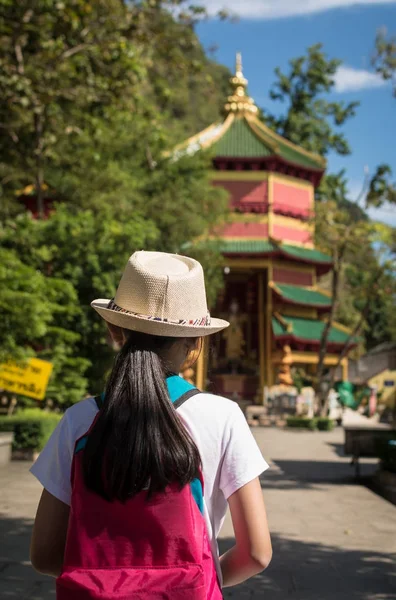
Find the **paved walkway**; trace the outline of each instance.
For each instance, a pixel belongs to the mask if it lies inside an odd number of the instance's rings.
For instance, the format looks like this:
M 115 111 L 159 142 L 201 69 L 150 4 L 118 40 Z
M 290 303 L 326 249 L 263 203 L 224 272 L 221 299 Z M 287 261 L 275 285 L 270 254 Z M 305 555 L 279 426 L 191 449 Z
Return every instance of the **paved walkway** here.
M 274 558 L 268 570 L 245 585 L 225 590 L 225 598 L 263 600 L 396 600 L 396 507 L 376 495 L 368 489 L 353 482 L 353 470 L 342 454 L 342 430 L 326 433 L 294 432 L 257 428 L 254 432 L 266 458 L 271 462 L 271 469 L 263 477 L 263 488 L 273 538 Z M 13 463 L 10 468 L 0 471 L 0 600 L 54 600 L 53 580 L 35 573 L 29 565 L 28 548 L 31 525 L 41 488 L 28 473 L 26 463 Z M 222 551 L 232 544 L 232 529 L 227 517 L 220 543 Z M 363 474 L 372 473 L 376 466 L 369 461 L 363 465 Z

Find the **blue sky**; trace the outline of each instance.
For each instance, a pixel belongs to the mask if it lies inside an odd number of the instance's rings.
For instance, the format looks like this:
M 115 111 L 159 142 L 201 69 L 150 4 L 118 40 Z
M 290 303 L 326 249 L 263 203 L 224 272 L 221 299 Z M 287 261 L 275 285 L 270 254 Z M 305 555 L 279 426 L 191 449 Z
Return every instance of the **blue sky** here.
M 358 195 L 364 179 L 365 165 L 372 173 L 379 163 L 386 162 L 392 166 L 396 181 L 396 99 L 392 95 L 391 87 L 375 76 L 370 64 L 376 32 L 385 26 L 389 32 L 396 35 L 396 0 L 365 0 L 358 2 L 350 0 L 207 0 L 206 4 L 209 9 L 215 11 L 225 6 L 239 15 L 239 21 L 234 23 L 209 20 L 198 26 L 198 33 L 205 49 L 217 44 L 216 59 L 234 70 L 235 52 L 242 51 L 244 75 L 249 81 L 249 93 L 261 107 L 281 111 L 281 105 L 277 106 L 269 99 L 268 92 L 274 80 L 274 70 L 277 65 L 286 70 L 289 59 L 304 54 L 307 47 L 321 41 L 329 57 L 342 59 L 343 65 L 337 76 L 336 90 L 332 96 L 336 100 L 345 101 L 358 100 L 360 104 L 356 116 L 345 125 L 343 130 L 351 145 L 352 155 L 345 157 L 329 156 L 329 171 L 347 170 L 352 199 Z M 396 209 L 386 207 L 379 211 L 375 211 L 372 216 L 396 224 Z

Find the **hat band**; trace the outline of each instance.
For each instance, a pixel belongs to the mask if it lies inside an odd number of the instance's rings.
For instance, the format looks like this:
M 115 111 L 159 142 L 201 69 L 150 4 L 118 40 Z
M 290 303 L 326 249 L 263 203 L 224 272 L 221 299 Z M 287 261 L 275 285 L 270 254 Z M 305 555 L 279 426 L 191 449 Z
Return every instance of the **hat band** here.
M 174 320 L 153 316 L 145 315 L 128 310 L 121 307 L 114 302 L 114 299 L 111 299 L 109 303 L 107 309 L 122 313 L 131 315 L 141 319 L 178 325 L 199 326 L 211 326 L 211 319 L 209 311 L 205 317 L 192 320 L 180 319 L 182 320 Z

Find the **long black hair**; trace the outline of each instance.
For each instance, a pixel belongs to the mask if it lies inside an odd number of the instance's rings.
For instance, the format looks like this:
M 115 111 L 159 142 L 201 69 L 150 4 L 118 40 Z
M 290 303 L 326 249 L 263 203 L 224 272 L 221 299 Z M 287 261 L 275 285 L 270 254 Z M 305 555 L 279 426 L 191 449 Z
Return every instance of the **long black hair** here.
M 178 416 L 169 397 L 166 384 L 166 368 L 160 356 L 177 341 L 173 338 L 153 336 L 135 332 L 127 332 L 127 339 L 117 356 L 106 387 L 104 402 L 93 428 L 89 434 L 83 457 L 83 467 L 85 483 L 88 488 L 109 500 L 125 501 L 143 490 L 148 490 L 148 498 L 154 493 L 163 491 L 170 483 L 177 482 L 182 487 L 197 477 L 200 465 L 199 451 Z

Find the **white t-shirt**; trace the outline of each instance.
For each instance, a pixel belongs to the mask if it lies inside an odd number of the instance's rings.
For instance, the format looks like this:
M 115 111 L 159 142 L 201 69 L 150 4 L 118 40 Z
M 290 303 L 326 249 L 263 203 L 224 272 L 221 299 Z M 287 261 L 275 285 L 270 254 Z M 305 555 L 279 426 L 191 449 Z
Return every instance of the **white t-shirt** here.
M 177 411 L 194 440 L 200 452 L 204 482 L 204 515 L 212 545 L 213 553 L 217 560 L 218 553 L 216 540 L 225 517 L 227 506 L 227 500 L 233 493 L 265 471 L 268 467 L 249 428 L 242 412 L 236 402 L 214 395 L 202 393 L 188 399 Z M 76 441 L 87 432 L 98 410 L 94 398 L 88 398 L 68 409 L 31 469 L 32 474 L 36 477 L 47 491 L 61 501 L 69 505 L 71 501 L 71 466 Z

